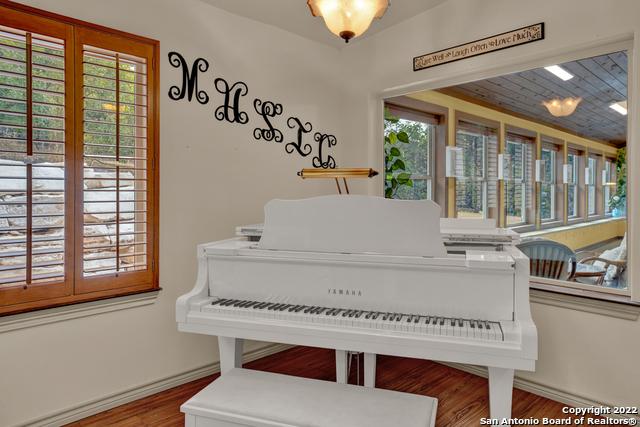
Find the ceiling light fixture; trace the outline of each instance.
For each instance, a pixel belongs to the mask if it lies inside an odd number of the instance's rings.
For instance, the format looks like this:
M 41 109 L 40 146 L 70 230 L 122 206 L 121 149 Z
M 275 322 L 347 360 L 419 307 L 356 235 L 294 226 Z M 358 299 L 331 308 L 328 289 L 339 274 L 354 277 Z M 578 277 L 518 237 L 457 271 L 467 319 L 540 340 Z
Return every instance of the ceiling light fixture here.
M 627 115 L 628 111 L 627 106 L 627 101 L 622 101 L 611 104 L 609 107 L 617 112 L 622 115 Z
M 389 5 L 389 0 L 308 0 L 307 3 L 314 17 L 323 17 L 325 24 L 332 33 L 342 38 L 348 43 L 350 39 L 357 37 L 364 33 L 369 27 L 374 18 L 381 18 L 386 11 Z
M 580 98 L 573 98 L 569 97 L 564 99 L 555 99 L 548 101 L 544 101 L 543 104 L 547 109 L 549 113 L 556 117 L 562 117 L 571 115 L 575 110 L 582 99 Z
M 574 76 L 570 73 L 568 72 L 564 69 L 557 65 L 553 65 L 551 66 L 545 67 L 545 69 L 556 76 L 564 81 L 571 80 Z

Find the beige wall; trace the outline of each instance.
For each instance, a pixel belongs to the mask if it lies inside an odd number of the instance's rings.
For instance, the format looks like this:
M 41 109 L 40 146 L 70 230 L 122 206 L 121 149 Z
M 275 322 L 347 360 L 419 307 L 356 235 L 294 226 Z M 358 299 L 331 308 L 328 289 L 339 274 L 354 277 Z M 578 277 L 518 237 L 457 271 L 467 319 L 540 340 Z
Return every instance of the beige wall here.
M 320 129 L 335 130 L 340 142 L 336 156 L 340 165 L 381 167 L 381 152 L 378 95 L 389 89 L 422 82 L 482 78 L 530 60 L 541 53 L 551 56 L 559 50 L 632 34 L 640 29 L 640 6 L 635 0 L 619 0 L 614 3 L 595 0 L 536 1 L 516 0 L 450 0 L 432 10 L 339 51 L 222 11 L 194 0 L 28 0 L 28 4 L 161 40 L 161 210 L 160 279 L 163 289 L 155 305 L 0 334 L 0 425 L 14 425 L 217 361 L 216 341 L 209 337 L 177 333 L 174 317 L 175 298 L 192 287 L 195 277 L 195 244 L 231 236 L 235 225 L 261 221 L 264 202 L 275 197 L 298 197 L 335 192 L 330 183 L 298 182 L 294 172 L 310 162 L 284 154 L 282 147 L 252 140 L 249 126 L 223 124 L 213 120 L 213 107 L 168 101 L 167 89 L 179 79 L 178 71 L 167 65 L 166 54 L 173 49 L 192 59 L 200 55 L 210 60 L 213 72 L 204 83 L 214 96 L 212 75 L 248 82 L 251 95 L 283 102 L 286 114 L 300 115 Z M 533 315 L 539 329 L 540 356 L 536 372 L 525 376 L 533 381 L 599 401 L 640 406 L 639 323 L 534 303 Z M 547 40 L 417 73 L 411 71 L 411 57 L 540 21 L 547 22 Z M 353 184 L 360 192 L 381 193 L 382 182 L 379 177 L 370 184 Z
M 25 2 L 34 6 L 160 40 L 161 50 L 160 221 L 160 284 L 163 289 L 154 305 L 0 334 L 0 426 L 10 426 L 208 364 L 218 360 L 215 338 L 177 332 L 174 310 L 176 298 L 192 288 L 196 279 L 196 244 L 231 237 L 236 225 L 261 222 L 264 203 L 273 198 L 299 198 L 312 195 L 334 193 L 335 184 L 299 180 L 295 172 L 304 167 L 311 167 L 311 159 L 285 154 L 284 144 L 294 140 L 294 133 L 287 128 L 284 118 L 276 122 L 286 137 L 282 145 L 253 140 L 252 131 L 260 122 L 251 105 L 254 97 L 283 103 L 285 116 L 294 115 L 311 122 L 317 130 L 336 132 L 339 143 L 334 154 L 340 165 L 342 146 L 349 143 L 341 138 L 341 91 L 342 74 L 336 64 L 340 56 L 337 50 L 253 21 L 235 16 L 195 0 L 34 0 Z M 210 61 L 210 70 L 200 80 L 200 88 L 207 90 L 212 100 L 208 105 L 170 101 L 167 94 L 170 86 L 181 82 L 181 72 L 168 64 L 167 52 L 177 50 L 190 61 L 200 56 Z M 221 123 L 214 118 L 214 110 L 223 97 L 214 90 L 213 79 L 222 76 L 230 82 L 241 80 L 248 84 L 249 93 L 241 105 L 251 118 L 248 125 Z
M 435 8 L 353 45 L 350 49 L 343 52 L 346 64 L 360 78 L 351 85 L 346 107 L 351 111 L 351 126 L 345 129 L 347 138 L 355 143 L 349 155 L 353 159 L 368 158 L 369 165 L 379 168 L 383 167 L 382 132 L 382 99 L 423 90 L 434 89 L 571 60 L 569 52 L 594 52 L 593 46 L 629 39 L 640 32 L 640 2 L 633 0 L 602 1 L 598 0 L 540 0 L 536 1 L 516 0 L 449 0 Z M 529 380 L 595 401 L 640 406 L 640 362 L 640 322 L 625 320 L 534 303 L 532 309 L 539 335 L 539 359 L 535 373 L 519 373 Z M 416 72 L 412 71 L 412 57 L 532 24 L 545 21 L 546 40 Z M 640 204 L 635 196 L 638 190 L 640 171 L 630 169 L 630 214 L 636 217 Z M 640 143 L 632 132 L 629 141 L 629 163 L 640 164 Z M 383 177 L 378 177 L 373 181 L 356 189 L 371 194 L 382 194 Z M 631 242 L 630 261 L 634 269 L 640 269 L 640 246 Z M 630 80 L 632 94 L 638 99 L 637 78 L 633 73 Z M 635 46 L 631 69 L 637 69 L 639 48 Z

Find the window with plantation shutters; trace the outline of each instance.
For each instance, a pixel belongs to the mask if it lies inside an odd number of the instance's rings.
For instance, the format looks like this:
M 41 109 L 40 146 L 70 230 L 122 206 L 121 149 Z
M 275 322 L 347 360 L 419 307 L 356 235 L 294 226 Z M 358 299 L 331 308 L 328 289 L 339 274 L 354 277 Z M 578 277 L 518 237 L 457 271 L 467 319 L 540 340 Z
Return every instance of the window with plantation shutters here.
M 531 139 L 510 132 L 506 134 L 504 159 L 505 167 L 504 177 L 506 222 L 508 226 L 521 225 L 533 221 L 532 200 L 534 192 L 534 181 L 533 176 L 534 158 L 533 149 L 535 142 Z
M 157 154 L 156 80 L 153 67 L 158 48 L 157 42 L 109 30 L 55 18 L 22 11 L 23 6 L 4 6 L 0 7 L 0 314 L 17 312 L 148 290 L 157 288 L 157 170 L 154 165 Z
M 82 48 L 83 86 L 83 219 L 82 274 L 84 278 L 144 271 L 150 268 L 148 247 L 149 237 L 147 230 L 148 203 L 147 192 L 148 170 L 147 81 L 148 64 L 145 58 L 84 44 Z
M 456 213 L 459 218 L 491 218 L 490 210 L 497 206 L 497 138 L 495 130 L 485 126 L 460 120 L 456 130 L 456 146 L 462 150 L 462 161 L 456 172 Z

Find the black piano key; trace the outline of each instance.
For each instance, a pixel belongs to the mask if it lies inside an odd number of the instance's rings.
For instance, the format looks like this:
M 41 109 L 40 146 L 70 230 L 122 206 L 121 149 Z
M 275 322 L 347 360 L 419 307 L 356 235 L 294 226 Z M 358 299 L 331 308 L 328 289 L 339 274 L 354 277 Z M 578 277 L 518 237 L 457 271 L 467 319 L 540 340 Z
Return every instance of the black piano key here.
M 403 316 L 402 314 L 397 313 L 396 316 L 395 320 L 396 322 L 400 322 Z
M 350 318 L 355 316 L 357 312 L 356 310 L 353 310 L 348 314 L 348 318 L 349 316 Z
M 444 318 L 440 318 L 439 326 L 440 324 L 440 326 L 444 326 L 445 322 L 445 319 Z
M 471 328 L 475 328 L 475 320 L 470 320 L 470 326 Z
M 414 323 L 419 323 L 419 320 L 421 316 L 417 315 L 416 315 L 414 319 Z
M 332 314 L 332 316 L 337 316 L 340 312 L 341 311 L 343 310 L 339 309 L 335 309 Z
M 431 319 L 431 317 L 429 316 L 425 316 L 425 324 L 429 325 L 428 324 L 430 323 Z
M 388 317 L 388 313 L 384 313 L 382 319 L 384 321 L 386 321 L 387 320 L 389 316 Z
M 483 325 L 481 321 L 478 321 L 478 328 L 481 329 L 483 328 Z
M 371 312 L 367 312 L 366 316 L 365 314 L 365 319 L 370 319 L 373 313 Z
M 307 308 L 303 310 L 303 313 L 308 313 L 315 307 L 309 306 Z
M 488 321 L 486 322 L 485 323 L 485 327 L 488 331 L 489 330 L 491 329 L 490 324 Z
M 212 302 L 211 305 L 214 305 L 221 304 L 227 300 L 225 299 L 219 299 L 217 300 Z
M 432 325 L 436 325 L 437 323 L 438 318 L 436 317 L 432 317 Z
M 381 314 L 380 312 L 375 312 L 372 317 L 373 320 L 377 320 L 378 318 Z
M 342 317 L 346 317 L 351 311 L 352 310 L 345 310 L 341 315 Z
M 411 323 L 413 319 L 414 316 L 412 315 L 408 315 L 407 320 L 406 322 L 409 323 Z

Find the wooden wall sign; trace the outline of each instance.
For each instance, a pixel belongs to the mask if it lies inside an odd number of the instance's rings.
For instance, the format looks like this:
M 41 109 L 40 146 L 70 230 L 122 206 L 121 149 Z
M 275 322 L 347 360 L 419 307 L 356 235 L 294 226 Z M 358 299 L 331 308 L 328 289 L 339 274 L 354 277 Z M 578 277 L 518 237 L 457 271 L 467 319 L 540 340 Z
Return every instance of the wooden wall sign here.
M 460 60 L 521 45 L 545 39 L 544 38 L 544 23 L 537 24 L 524 27 L 497 35 L 438 51 L 416 57 L 413 60 L 413 70 L 417 71 Z

